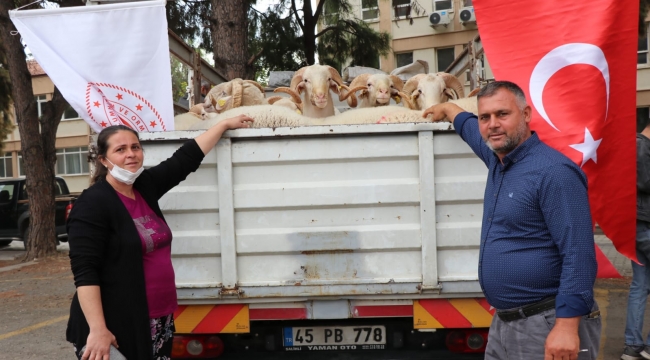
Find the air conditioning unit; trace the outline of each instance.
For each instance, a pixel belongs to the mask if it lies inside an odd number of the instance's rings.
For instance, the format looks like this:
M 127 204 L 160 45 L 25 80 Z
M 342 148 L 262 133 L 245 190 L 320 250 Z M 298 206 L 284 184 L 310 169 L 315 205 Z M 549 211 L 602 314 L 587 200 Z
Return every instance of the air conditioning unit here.
M 434 26 L 445 25 L 445 26 L 451 22 L 450 10 L 443 10 L 441 11 L 435 11 L 431 13 L 429 18 L 431 26 Z
M 460 19 L 461 23 L 476 22 L 475 14 L 473 6 L 469 6 L 471 7 L 465 7 L 461 9 L 460 15 Z

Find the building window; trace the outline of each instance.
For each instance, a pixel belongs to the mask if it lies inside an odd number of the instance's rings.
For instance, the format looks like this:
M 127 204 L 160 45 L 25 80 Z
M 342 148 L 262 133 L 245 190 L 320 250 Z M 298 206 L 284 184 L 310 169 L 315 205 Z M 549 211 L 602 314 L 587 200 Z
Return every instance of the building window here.
M 648 62 L 648 41 L 649 37 L 647 35 L 643 37 L 640 37 L 638 40 L 637 63 L 638 64 L 647 64 Z
M 39 96 L 35 96 L 35 100 L 37 103 L 37 107 L 38 115 L 39 119 L 42 115 L 42 103 L 46 102 L 46 95 L 37 95 Z
M 13 177 L 13 162 L 11 153 L 5 153 L 2 155 L 0 155 L 0 178 L 8 178 Z
M 640 133 L 647 125 L 650 121 L 650 107 L 640 107 L 636 109 L 637 120 L 636 125 L 636 129 L 637 133 Z
M 455 59 L 454 50 L 453 46 L 450 48 L 446 48 L 436 49 L 437 65 L 437 72 L 444 72 Z
M 66 120 L 79 119 L 80 117 L 76 111 L 70 106 L 68 106 L 66 110 L 64 112 L 62 118 L 62 120 Z
M 453 4 L 452 0 L 434 0 L 434 11 L 449 10 L 453 8 L 452 4 Z
M 409 0 L 392 0 L 392 5 L 394 10 L 395 18 L 404 17 L 406 17 L 410 15 L 411 9 L 411 1 Z
M 396 54 L 396 67 L 400 67 L 408 65 L 412 63 L 413 63 L 413 52 L 409 52 L 407 53 L 402 53 Z
M 87 159 L 88 157 L 88 147 L 77 147 L 73 148 L 56 149 L 57 156 L 56 173 L 58 175 L 64 175 L 89 174 L 89 168 Z
M 468 7 L 473 6 L 472 0 L 464 0 L 464 7 Z
M 379 18 L 378 0 L 362 0 L 362 19 L 365 20 L 374 20 Z

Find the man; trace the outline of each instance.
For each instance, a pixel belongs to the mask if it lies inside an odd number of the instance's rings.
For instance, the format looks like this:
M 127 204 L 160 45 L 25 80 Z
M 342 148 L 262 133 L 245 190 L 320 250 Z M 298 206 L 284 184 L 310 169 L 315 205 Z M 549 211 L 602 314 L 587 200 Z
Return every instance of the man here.
M 497 311 L 490 328 L 485 358 L 504 360 L 537 359 L 552 360 L 597 359 L 601 325 L 598 311 L 592 294 L 597 270 L 591 216 L 588 202 L 586 177 L 579 167 L 559 152 L 542 143 L 530 129 L 531 109 L 522 90 L 515 83 L 500 81 L 489 84 L 478 93 L 478 118 L 451 103 L 443 103 L 427 110 L 425 116 L 431 112 L 434 122 L 452 118 L 456 131 L 489 168 L 484 200 L 484 205 L 479 262 L 479 281 L 487 300 Z
M 633 275 L 629 293 L 627 311 L 627 318 L 625 332 L 625 348 L 621 360 L 650 359 L 650 333 L 645 343 L 642 335 L 644 315 L 650 286 L 650 156 L 650 123 L 647 123 L 645 128 L 636 136 L 637 156 L 637 213 L 636 240 L 637 258 L 641 266 L 632 260 Z

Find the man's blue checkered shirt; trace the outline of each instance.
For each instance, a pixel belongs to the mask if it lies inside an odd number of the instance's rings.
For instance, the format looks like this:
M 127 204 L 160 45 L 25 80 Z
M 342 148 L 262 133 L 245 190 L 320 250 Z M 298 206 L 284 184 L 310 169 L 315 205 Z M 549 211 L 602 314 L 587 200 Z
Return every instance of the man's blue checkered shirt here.
M 454 126 L 457 132 L 487 166 L 489 170 L 485 192 L 479 261 L 479 282 L 488 301 L 496 309 L 505 310 L 537 302 L 556 295 L 556 317 L 572 317 L 584 315 L 590 312 L 593 305 L 593 288 L 597 270 L 592 223 L 587 193 L 587 179 L 581 169 L 564 155 L 541 142 L 535 133 L 505 157 L 502 165 L 494 152 L 487 147 L 479 132 L 477 117 L 469 113 L 461 113 L 454 120 Z

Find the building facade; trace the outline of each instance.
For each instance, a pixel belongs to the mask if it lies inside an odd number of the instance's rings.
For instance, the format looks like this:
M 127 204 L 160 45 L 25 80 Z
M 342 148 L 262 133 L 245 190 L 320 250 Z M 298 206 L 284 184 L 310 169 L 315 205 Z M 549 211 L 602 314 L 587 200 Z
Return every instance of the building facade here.
M 428 62 L 430 72 L 443 72 L 478 34 L 478 30 L 473 13 L 472 0 L 351 0 L 354 16 L 365 21 L 376 30 L 390 33 L 392 38 L 392 53 L 380 59 L 380 69 L 387 72 L 417 60 L 424 60 Z M 640 37 L 638 47 L 636 96 L 638 129 L 645 120 L 650 119 L 650 37 L 647 33 L 645 37 Z M 486 81 L 495 80 L 485 56 L 480 56 L 477 62 L 479 80 Z M 465 77 L 466 90 L 469 90 L 469 78 Z M 650 16 L 645 20 L 650 21 Z
M 87 124 L 72 108 L 68 108 L 64 113 L 57 130 L 56 143 L 57 160 L 55 174 L 64 178 L 71 192 L 80 192 L 89 186 L 90 180 L 88 157 L 88 151 L 90 128 Z M 0 178 L 24 176 L 21 152 L 21 142 L 17 124 L 14 129 L 3 142 L 4 146 L 3 152 L 0 156 Z M 34 92 L 34 100 L 38 106 L 39 117 L 41 114 L 41 108 L 40 104 L 51 99 L 54 91 L 54 85 L 50 79 L 35 61 L 28 61 L 28 68 L 32 77 L 32 85 Z M 15 115 L 13 121 L 15 125 Z

